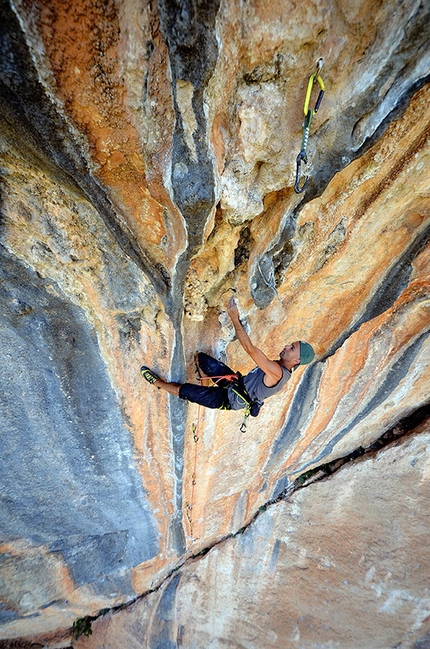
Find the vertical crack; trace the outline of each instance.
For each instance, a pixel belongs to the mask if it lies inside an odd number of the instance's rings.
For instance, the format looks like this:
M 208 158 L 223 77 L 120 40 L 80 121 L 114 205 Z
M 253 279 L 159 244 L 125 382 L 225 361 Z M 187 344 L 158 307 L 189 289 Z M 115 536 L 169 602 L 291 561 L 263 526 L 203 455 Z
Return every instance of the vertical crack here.
M 215 33 L 215 22 L 220 0 L 157 0 L 162 34 L 168 48 L 172 78 L 173 101 L 176 119 L 173 140 L 171 181 L 174 200 L 186 221 L 188 240 L 187 249 L 178 262 L 175 272 L 171 294 L 166 303 L 166 309 L 175 329 L 175 345 L 172 362 L 173 380 L 181 380 L 185 374 L 185 359 L 182 330 L 184 282 L 190 259 L 202 245 L 204 229 L 215 202 L 214 174 L 211 156 L 208 149 L 207 126 L 204 110 L 204 90 L 212 74 L 218 53 L 218 48 Z M 182 516 L 183 502 L 182 496 L 185 434 L 187 404 L 172 397 L 170 402 L 175 478 L 174 513 L 170 529 L 175 549 L 180 553 L 185 551 L 185 539 Z

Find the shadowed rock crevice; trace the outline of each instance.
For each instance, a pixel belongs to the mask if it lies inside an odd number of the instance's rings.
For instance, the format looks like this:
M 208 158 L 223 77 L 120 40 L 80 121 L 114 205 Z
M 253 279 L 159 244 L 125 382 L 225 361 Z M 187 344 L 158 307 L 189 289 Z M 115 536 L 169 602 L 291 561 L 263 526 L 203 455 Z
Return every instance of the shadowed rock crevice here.
M 241 231 L 239 240 L 234 252 L 234 264 L 235 268 L 247 262 L 249 258 L 251 249 L 253 243 L 253 239 L 251 233 L 250 228 L 246 226 Z

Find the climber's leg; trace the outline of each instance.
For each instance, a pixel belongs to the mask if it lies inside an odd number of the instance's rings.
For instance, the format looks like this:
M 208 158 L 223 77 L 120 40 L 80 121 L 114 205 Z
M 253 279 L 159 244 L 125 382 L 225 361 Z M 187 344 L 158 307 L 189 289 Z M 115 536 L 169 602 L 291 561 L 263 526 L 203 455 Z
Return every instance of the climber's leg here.
M 142 365 L 140 372 L 145 380 L 152 385 L 172 395 L 193 403 L 197 403 L 208 408 L 215 408 L 221 410 L 230 410 L 231 408 L 227 390 L 219 386 L 209 387 L 201 385 L 194 385 L 191 383 L 174 383 L 160 379 L 147 365 Z
M 168 382 L 164 381 L 158 377 L 155 373 L 146 366 L 141 366 L 141 373 L 144 379 L 152 385 L 169 393 L 175 396 L 179 397 L 179 392 L 180 384 L 172 382 Z
M 214 386 L 213 387 L 209 387 L 185 383 L 179 387 L 179 396 L 180 398 L 203 406 L 208 408 L 217 409 L 232 409 L 228 398 L 228 393 L 226 389 Z
M 194 354 L 194 361 L 195 367 L 196 377 L 199 382 L 200 385 L 206 387 L 210 386 L 212 382 L 208 375 L 204 372 L 200 366 L 198 356 L 199 358 L 199 353 Z
M 195 361 L 196 367 L 201 377 L 201 378 L 210 377 L 214 377 L 214 380 L 219 387 L 228 387 L 231 381 L 215 378 L 229 375 L 233 375 L 234 373 L 232 369 L 220 361 L 217 360 L 203 352 L 195 353 Z
M 231 408 L 228 396 L 227 390 L 219 387 L 207 387 L 188 383 L 182 384 L 167 382 L 161 379 L 148 367 L 142 365 L 141 373 L 145 380 L 156 387 L 165 391 L 172 395 L 191 402 L 196 403 L 209 408 L 216 409 L 229 409 Z

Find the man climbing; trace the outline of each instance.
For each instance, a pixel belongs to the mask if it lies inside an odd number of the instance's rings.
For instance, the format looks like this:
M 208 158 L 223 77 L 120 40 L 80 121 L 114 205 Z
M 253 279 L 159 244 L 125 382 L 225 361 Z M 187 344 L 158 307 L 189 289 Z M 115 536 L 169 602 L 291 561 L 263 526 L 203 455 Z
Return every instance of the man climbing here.
M 141 367 L 142 376 L 154 386 L 182 399 L 215 409 L 237 410 L 245 408 L 248 415 L 257 416 L 263 400 L 279 392 L 291 377 L 292 370 L 299 365 L 310 363 L 314 357 L 314 351 L 311 345 L 305 342 L 299 341 L 286 345 L 281 352 L 278 360 L 271 360 L 258 348 L 254 345 L 240 322 L 238 309 L 234 298 L 230 298 L 227 309 L 238 339 L 244 350 L 256 363 L 256 367 L 244 376 L 233 372 L 228 366 L 201 352 L 195 355 L 196 368 L 202 380 L 206 383 L 208 378 L 212 378 L 216 386 L 172 383 L 160 379 L 146 366 Z

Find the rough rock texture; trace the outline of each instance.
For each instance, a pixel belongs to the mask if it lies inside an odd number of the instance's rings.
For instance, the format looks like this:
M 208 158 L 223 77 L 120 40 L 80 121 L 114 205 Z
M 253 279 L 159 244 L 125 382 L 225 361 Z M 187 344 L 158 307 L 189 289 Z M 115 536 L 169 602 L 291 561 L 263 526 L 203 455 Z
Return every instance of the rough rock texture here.
M 430 8 L 420 0 L 335 2 L 120 0 L 0 0 L 0 269 L 1 431 L 0 476 L 0 639 L 68 646 L 73 621 L 128 602 L 161 585 L 173 568 L 247 525 L 261 507 L 288 492 L 299 476 L 370 446 L 399 424 L 406 441 L 390 449 L 390 457 L 401 457 L 405 481 L 429 413 L 429 196 Z M 317 593 L 329 587 L 328 602 L 350 597 L 364 617 L 375 615 L 378 588 L 366 576 L 373 565 L 378 576 L 390 570 L 401 601 L 414 602 L 414 613 L 385 618 L 377 638 L 377 620 L 362 647 L 425 646 L 425 560 L 416 572 L 411 554 L 381 551 L 364 573 L 348 560 L 350 549 L 336 540 L 339 528 L 362 531 L 352 553 L 387 539 L 389 522 L 399 526 L 412 554 L 424 552 L 419 526 L 428 534 L 425 507 L 410 506 L 395 489 L 391 520 L 369 506 L 358 524 L 352 513 L 365 498 L 373 504 L 388 487 L 390 470 L 372 460 L 364 464 L 295 495 L 314 518 L 324 518 L 341 491 L 349 497 L 324 529 L 315 527 L 308 549 L 313 557 L 336 555 L 340 573 L 326 586 L 322 569 L 311 577 Z M 242 319 L 256 344 L 274 357 L 290 340 L 308 339 L 318 352 L 314 363 L 295 372 L 284 393 L 268 402 L 242 435 L 240 413 L 201 412 L 197 444 L 192 433 L 198 410 L 149 387 L 138 374 L 142 361 L 172 380 L 194 379 L 192 357 L 197 348 L 213 354 L 244 372 L 253 366 L 235 339 L 224 307 L 234 291 L 238 295 Z M 188 596 L 208 603 L 218 573 L 237 583 L 237 601 L 245 601 L 256 560 L 275 549 L 289 505 L 284 502 L 266 516 L 276 518 L 265 549 L 233 539 L 212 552 L 196 570 L 213 570 L 198 594 L 178 574 L 147 600 L 148 616 L 161 592 L 166 601 L 157 619 L 165 619 L 166 646 L 207 646 L 218 637 L 234 644 L 230 630 L 244 618 L 239 605 L 182 631 L 169 603 L 175 601 L 186 611 Z M 277 610 L 279 596 L 294 621 L 270 640 L 273 646 L 316 646 L 310 627 L 323 629 L 327 619 L 291 577 L 290 545 L 284 542 L 277 580 L 251 586 L 267 611 Z M 300 196 L 293 192 L 307 82 L 320 56 L 326 95 L 312 123 L 304 174 L 310 175 L 308 187 Z M 256 645 L 244 629 L 243 646 L 264 646 L 258 605 L 249 614 Z M 429 474 L 422 473 L 411 494 L 414 503 L 423 502 Z M 148 647 L 162 646 L 164 630 L 152 631 L 142 639 Z M 338 624 L 336 634 L 324 636 L 325 647 L 343 647 Z M 203 645 L 192 637 L 203 625 L 207 635 Z M 345 647 L 359 634 L 352 622 Z M 386 520 L 380 531 L 367 521 Z M 115 614 L 115 633 L 120 632 L 121 614 Z M 260 519 L 247 538 L 259 535 Z M 371 597 L 355 597 L 360 588 Z
M 389 647 L 425 647 L 430 639 L 429 609 L 430 595 L 427 569 L 430 561 L 429 526 L 421 518 L 430 498 L 430 429 L 428 425 L 405 443 L 382 451 L 372 457 L 345 467 L 329 479 L 300 490 L 288 499 L 270 507 L 244 532 L 219 544 L 203 557 L 177 571 L 159 590 L 120 613 L 108 614 L 93 624 L 93 635 L 76 643 L 76 649 L 113 649 L 124 645 L 130 649 L 164 647 L 244 647 L 248 649 L 298 647 L 309 649 L 325 647 L 348 649 L 385 649 Z

